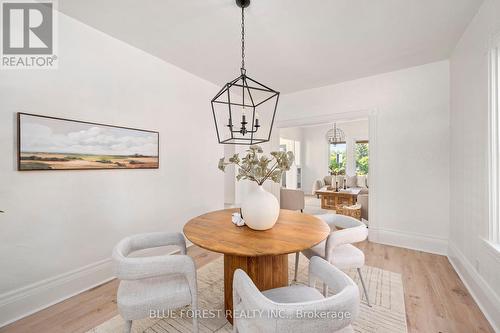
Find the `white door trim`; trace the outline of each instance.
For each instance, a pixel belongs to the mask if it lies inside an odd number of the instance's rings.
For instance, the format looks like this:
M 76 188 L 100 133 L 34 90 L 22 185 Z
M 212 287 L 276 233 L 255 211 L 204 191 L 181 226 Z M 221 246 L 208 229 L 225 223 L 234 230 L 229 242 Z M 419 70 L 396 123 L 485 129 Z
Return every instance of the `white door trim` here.
M 276 128 L 283 128 L 296 127 L 311 126 L 332 123 L 336 121 L 347 120 L 351 120 L 364 119 L 369 118 L 373 110 L 358 110 L 354 111 L 325 114 L 316 116 L 311 116 L 299 118 L 280 120 L 279 118 L 276 123 Z

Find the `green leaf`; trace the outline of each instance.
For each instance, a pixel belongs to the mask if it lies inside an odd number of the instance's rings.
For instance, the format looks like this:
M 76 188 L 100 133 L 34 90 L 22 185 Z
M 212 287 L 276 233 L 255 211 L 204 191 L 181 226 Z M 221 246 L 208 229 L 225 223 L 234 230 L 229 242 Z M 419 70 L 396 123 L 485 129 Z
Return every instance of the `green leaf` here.
M 261 184 L 268 178 L 277 183 L 281 182 L 282 173 L 289 170 L 294 161 L 294 154 L 291 152 L 286 152 L 274 151 L 270 153 L 271 157 L 259 155 L 263 153 L 263 149 L 257 145 L 252 145 L 246 151 L 246 155 L 240 159 L 239 154 L 234 154 L 226 163 L 223 157 L 219 162 L 219 169 L 224 171 L 226 166 L 230 164 L 235 164 L 239 166 L 236 178 L 238 181 L 248 179 Z
M 256 153 L 262 154 L 263 153 L 263 149 L 260 146 L 256 145 L 252 145 L 252 147 L 251 145 L 247 151 L 251 152 Z
M 218 169 L 224 172 L 225 171 L 225 167 L 226 165 L 224 159 L 225 158 L 221 158 L 219 161 L 218 165 Z
M 271 178 L 274 182 L 279 183 L 281 179 L 282 175 L 282 171 L 280 170 L 276 170 L 271 174 Z
M 236 164 L 240 162 L 239 154 L 234 154 L 233 156 L 229 158 L 229 162 L 232 163 Z

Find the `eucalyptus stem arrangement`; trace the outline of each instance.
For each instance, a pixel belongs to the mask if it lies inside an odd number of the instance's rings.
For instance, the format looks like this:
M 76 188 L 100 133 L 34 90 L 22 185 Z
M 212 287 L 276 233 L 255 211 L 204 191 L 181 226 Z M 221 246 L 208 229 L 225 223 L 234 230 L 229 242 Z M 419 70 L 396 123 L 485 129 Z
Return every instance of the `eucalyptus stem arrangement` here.
M 285 152 L 275 151 L 270 153 L 271 157 L 265 156 L 261 147 L 257 145 L 249 147 L 244 157 L 240 158 L 239 154 L 235 154 L 226 161 L 224 157 L 219 160 L 218 168 L 224 172 L 227 165 L 234 165 L 238 167 L 238 173 L 236 177 L 237 181 L 247 179 L 255 182 L 259 185 L 262 185 L 265 181 L 269 179 L 276 183 L 280 182 L 283 172 L 289 171 L 294 161 L 294 154 L 291 152 Z

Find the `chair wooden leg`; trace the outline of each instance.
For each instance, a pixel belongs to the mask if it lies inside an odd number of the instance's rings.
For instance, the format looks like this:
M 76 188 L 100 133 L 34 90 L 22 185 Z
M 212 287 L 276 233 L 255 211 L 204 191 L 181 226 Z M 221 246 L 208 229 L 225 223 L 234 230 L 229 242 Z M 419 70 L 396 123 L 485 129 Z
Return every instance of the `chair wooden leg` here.
M 128 320 L 125 322 L 124 333 L 129 333 L 131 332 L 132 324 L 132 320 Z
M 295 255 L 295 264 L 294 277 L 293 281 L 296 282 L 297 282 L 298 268 L 300 252 L 297 252 Z
M 358 268 L 357 269 L 360 279 L 364 292 L 367 302 L 368 306 L 371 307 L 369 300 L 369 299 L 366 287 L 362 276 L 361 270 L 362 269 Z

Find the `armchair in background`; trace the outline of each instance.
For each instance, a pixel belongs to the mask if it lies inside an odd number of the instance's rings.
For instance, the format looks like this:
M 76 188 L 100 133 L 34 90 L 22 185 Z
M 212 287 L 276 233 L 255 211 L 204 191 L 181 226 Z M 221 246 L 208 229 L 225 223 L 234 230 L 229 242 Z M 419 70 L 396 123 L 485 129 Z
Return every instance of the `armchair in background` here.
M 319 199 L 319 195 L 316 192 L 320 190 L 324 187 L 325 187 L 325 182 L 323 180 L 319 179 L 318 179 L 313 183 L 312 194 L 317 196 Z

